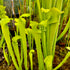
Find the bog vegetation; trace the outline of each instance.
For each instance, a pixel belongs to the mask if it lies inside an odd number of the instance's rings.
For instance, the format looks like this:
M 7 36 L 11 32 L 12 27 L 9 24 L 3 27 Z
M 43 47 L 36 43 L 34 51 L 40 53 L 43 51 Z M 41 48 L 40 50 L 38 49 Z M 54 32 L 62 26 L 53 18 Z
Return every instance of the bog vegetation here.
M 70 10 L 70 0 L 23 0 L 23 4 L 21 4 L 20 0 L 19 0 L 20 6 L 19 4 L 20 8 L 18 8 L 19 18 L 16 18 L 15 11 L 13 7 L 13 0 L 11 0 L 12 2 L 12 11 L 14 15 L 15 18 L 11 18 L 6 15 L 5 6 L 3 6 L 3 0 L 0 0 L 0 37 L 1 35 L 0 44 L 0 48 L 3 48 L 3 51 L 5 59 L 8 65 L 10 65 L 10 60 L 12 60 L 14 65 L 16 69 L 17 70 L 22 70 L 22 64 L 24 60 L 24 62 L 25 70 L 28 70 L 27 61 L 27 41 L 28 43 L 30 52 L 29 53 L 31 68 L 31 70 L 33 70 L 33 54 L 35 51 L 34 45 L 34 41 L 35 41 L 36 51 L 37 51 L 38 63 L 38 70 L 56 70 L 60 68 L 66 61 L 70 56 L 70 51 L 68 52 L 62 62 L 54 68 L 53 69 L 53 65 L 52 65 L 55 53 L 56 45 L 57 41 L 59 41 L 66 33 L 68 30 L 68 38 L 70 38 L 70 17 L 69 19 L 70 12 L 69 14 Z M 15 27 L 16 27 L 14 31 L 15 34 L 12 38 L 10 31 L 9 25 L 8 24 L 12 22 L 10 21 L 13 21 L 14 19 L 14 23 Z M 64 29 L 62 33 L 61 30 L 63 22 L 67 25 L 65 27 Z M 32 15 L 39 17 L 36 19 L 38 20 L 32 20 Z M 69 50 L 70 50 L 70 44 L 69 42 L 66 48 Z M 8 52 L 7 54 L 5 51 L 5 47 L 7 44 Z M 19 52 L 19 48 L 18 41 L 20 41 L 20 50 Z M 29 21 L 29 25 L 28 23 Z M 26 27 L 27 25 L 27 29 Z

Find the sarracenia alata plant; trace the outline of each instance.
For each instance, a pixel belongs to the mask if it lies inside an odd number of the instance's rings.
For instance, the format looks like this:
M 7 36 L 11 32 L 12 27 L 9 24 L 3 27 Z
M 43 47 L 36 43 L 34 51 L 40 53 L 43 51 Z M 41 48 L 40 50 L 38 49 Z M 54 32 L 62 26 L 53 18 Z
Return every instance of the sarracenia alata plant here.
M 30 26 L 32 27 L 32 31 L 31 31 L 33 36 L 35 40 L 37 53 L 38 57 L 39 69 L 40 70 L 44 70 L 44 66 L 43 57 L 41 46 L 41 42 L 40 39 L 41 35 L 41 31 L 37 29 L 38 23 L 34 21 L 29 22 L 31 23 Z
M 3 51 L 5 59 L 7 62 L 9 66 L 10 64 L 10 62 L 8 54 L 9 54 L 12 60 L 14 65 L 17 70 L 22 70 L 22 65 L 24 60 L 24 62 L 25 70 L 26 70 L 30 69 L 28 68 L 27 51 L 27 46 L 28 48 L 27 44 L 28 42 L 30 53 L 29 51 L 29 56 L 30 60 L 31 70 L 33 70 L 33 55 L 34 51 L 33 47 L 33 43 L 35 40 L 36 52 L 37 50 L 38 64 L 38 70 L 58 70 L 66 61 L 70 56 L 70 52 L 67 53 L 65 57 L 59 65 L 57 65 L 54 69 L 53 66 L 53 62 L 55 53 L 56 43 L 57 41 L 61 39 L 68 30 L 70 28 L 69 24 L 70 26 L 70 17 L 69 19 L 66 26 L 63 31 L 58 37 L 58 34 L 59 26 L 63 25 L 61 23 L 63 20 L 60 22 L 61 18 L 62 20 L 62 15 L 65 14 L 65 11 L 62 11 L 64 0 L 38 0 L 34 1 L 36 5 L 37 5 L 35 9 L 37 9 L 38 14 L 39 18 L 39 19 L 38 23 L 37 21 L 32 21 L 31 18 L 32 1 L 24 0 L 24 5 L 26 4 L 28 6 L 29 4 L 29 13 L 26 13 L 26 9 L 28 12 L 28 10 L 26 7 L 24 10 L 25 13 L 23 14 L 18 18 L 14 18 L 14 23 L 16 27 L 14 33 L 15 31 L 15 36 L 11 38 L 10 33 L 9 27 L 8 24 L 12 19 L 11 19 L 7 16 L 6 15 L 5 6 L 4 8 L 1 4 L 0 7 L 0 24 L 1 28 L 0 33 L 1 37 L 0 44 L 0 48 L 4 47 L 3 48 Z M 24 19 L 25 17 L 28 18 L 30 18 L 30 24 L 28 28 L 25 28 L 26 24 L 26 20 Z M 5 44 L 7 44 L 8 52 L 7 54 L 5 51 Z M 20 52 L 19 50 L 18 39 L 20 42 Z M 70 50 L 69 46 L 68 45 L 67 49 Z M 70 1 L 70 0 L 68 0 L 68 5 Z M 28 2 L 30 3 L 26 3 L 27 2 Z M 61 31 L 61 26 L 60 29 Z M 21 9 L 22 11 L 22 8 Z
M 5 8 L 4 6 L 0 5 L 0 20 L 4 18 L 6 17 L 6 13 Z M 0 49 L 2 47 L 4 40 L 3 34 L 2 33 L 0 28 L 0 34 L 1 38 L 0 43 Z M 3 0 L 0 1 L 1 3 Z M 1 22 L 2 21 L 0 21 L 0 22 Z
M 27 48 L 26 39 L 25 28 L 26 20 L 23 18 L 19 17 L 19 19 L 16 18 L 15 21 L 17 22 L 15 23 L 16 27 L 18 27 L 20 33 L 21 39 L 21 46 L 22 44 L 21 48 L 22 46 L 21 50 L 22 50 L 21 54 L 23 54 L 24 52 L 24 61 L 25 69 L 28 70 L 27 65 Z M 22 58 L 23 55 L 21 56 L 23 61 L 23 57 Z M 23 17 L 25 15 L 24 13 Z M 22 63 L 22 61 L 20 62 Z M 26 16 L 27 16 L 27 15 L 26 14 Z
M 19 69 L 16 61 L 14 53 L 12 48 L 11 43 L 10 37 L 9 28 L 7 24 L 7 23 L 11 21 L 10 20 L 7 16 L 7 18 L 3 18 L 1 21 L 1 27 L 3 35 L 7 44 L 8 49 L 11 56 L 14 64 L 17 69 L 18 70 Z

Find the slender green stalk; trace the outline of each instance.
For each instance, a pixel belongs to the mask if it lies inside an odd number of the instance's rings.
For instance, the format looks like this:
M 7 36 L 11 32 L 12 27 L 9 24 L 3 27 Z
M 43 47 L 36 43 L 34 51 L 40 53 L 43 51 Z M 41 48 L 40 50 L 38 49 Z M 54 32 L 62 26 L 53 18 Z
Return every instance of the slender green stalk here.
M 47 37 L 47 55 L 49 55 L 49 49 L 50 51 L 49 44 L 49 32 L 50 34 L 49 29 L 49 24 L 47 27 L 47 31 L 46 29 L 47 33 L 46 31 Z
M 10 65 L 10 63 L 7 52 L 5 52 L 5 42 L 3 45 L 3 52 L 6 62 L 7 60 L 8 65 Z
M 61 18 L 59 30 L 59 33 L 57 34 L 60 34 L 63 23 L 64 17 L 62 13 Z
M 70 41 L 69 43 L 70 39 L 69 41 L 70 37 L 70 28 L 69 26 L 68 37 L 68 46 L 70 46 Z
M 69 20 L 65 28 L 62 33 L 61 33 L 57 39 L 57 41 L 61 39 L 67 31 L 69 27 L 70 23 L 70 17 Z
M 1 49 L 4 41 L 4 37 L 5 36 L 1 35 L 0 46 Z
M 34 50 L 30 50 L 29 54 L 31 66 L 31 70 L 33 70 L 33 56 Z

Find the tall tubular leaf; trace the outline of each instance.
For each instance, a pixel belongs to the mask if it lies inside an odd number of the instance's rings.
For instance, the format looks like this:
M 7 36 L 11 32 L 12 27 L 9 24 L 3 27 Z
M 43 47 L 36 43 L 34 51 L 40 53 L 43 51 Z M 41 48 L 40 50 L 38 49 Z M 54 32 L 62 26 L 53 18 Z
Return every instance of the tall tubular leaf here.
M 58 27 L 57 23 L 59 18 L 59 15 L 62 13 L 56 8 L 51 8 L 47 13 L 48 16 L 50 16 L 46 19 L 48 19 L 47 24 L 47 31 L 46 29 L 47 33 L 47 51 L 48 55 L 52 55 L 52 51 L 54 39 L 57 27 L 56 29 L 57 25 Z M 55 15 L 52 14 L 56 13 L 55 14 Z M 49 47 L 50 45 L 50 49 Z M 47 9 L 46 8 L 46 10 L 47 10 Z M 52 31 L 52 29 L 53 29 L 53 30 Z
M 37 28 L 38 23 L 33 21 L 31 21 L 31 24 L 30 24 L 32 28 L 32 34 L 35 40 L 36 47 L 37 51 L 38 59 L 39 66 L 39 70 L 44 70 L 44 66 L 43 57 L 41 46 L 41 42 L 40 39 L 41 35 L 40 37 L 41 31 L 40 32 Z
M 5 51 L 5 42 L 3 45 L 3 52 L 6 62 L 7 60 L 8 65 L 10 65 L 10 62 L 8 58 L 8 55 Z
M 39 35 L 41 34 L 35 34 L 35 40 L 37 52 L 39 65 L 39 70 L 44 70 L 44 68 L 43 57 L 41 47 L 40 36 Z
M 47 56 L 47 52 L 46 41 L 46 31 L 47 23 L 46 25 L 47 21 L 48 20 L 45 20 L 41 22 L 40 21 L 39 25 L 41 28 L 41 35 L 42 45 L 44 58 Z
M 69 27 L 70 23 L 70 17 L 69 20 L 65 28 L 62 33 L 61 33 L 57 39 L 57 41 L 61 39 L 67 31 Z
M 20 39 L 21 39 L 21 37 L 16 35 L 16 36 L 12 38 L 12 43 L 15 54 L 16 55 L 19 66 L 19 69 L 22 70 L 22 66 L 20 58 L 19 50 L 17 40 Z M 16 50 L 15 51 L 15 49 L 16 49 Z
M 44 59 L 47 55 L 47 53 L 46 48 L 47 50 L 46 45 L 46 34 L 45 36 L 46 32 L 46 28 L 44 26 L 40 26 L 41 31 L 41 35 L 42 43 L 43 51 Z M 46 14 L 44 12 L 40 12 L 42 13 L 42 18 L 43 16 L 42 20 L 47 20 L 46 19 Z M 45 1 L 43 0 L 42 1 L 42 8 L 46 8 L 46 4 L 46 0 Z M 45 24 L 45 21 L 44 22 L 42 21 L 41 24 Z
M 21 42 L 21 64 L 23 61 L 23 48 L 24 50 L 23 46 L 23 42 Z M 28 13 L 24 14 L 23 13 L 20 17 L 20 18 L 25 17 L 29 17 L 31 15 Z M 18 25 L 17 28 L 19 28 Z M 17 20 L 16 19 L 16 21 L 17 21 Z M 22 41 L 22 40 L 21 39 L 21 41 Z
M 58 33 L 59 23 L 57 23 L 57 25 L 56 29 L 57 27 L 56 31 L 54 40 L 53 47 L 52 52 L 53 50 L 52 55 L 53 53 L 53 58 L 54 60 L 55 51 L 57 38 Z
M 27 65 L 27 47 L 26 40 L 25 27 L 25 23 L 26 23 L 25 19 L 20 17 L 19 19 L 15 19 L 16 22 L 15 25 L 18 26 L 19 32 L 20 32 L 21 40 L 22 45 L 24 54 L 24 61 L 25 69 L 28 70 Z
M 57 36 L 59 23 L 58 22 L 60 13 L 61 14 L 60 10 L 59 10 L 56 8 L 51 8 L 51 9 L 47 11 L 47 9 L 44 9 L 45 13 L 48 15 L 47 20 L 48 21 L 44 24 L 47 25 L 46 29 L 47 43 L 47 57 L 52 55 L 53 56 L 50 64 L 51 66 L 49 69 L 49 63 L 48 65 L 46 62 L 47 70 L 50 69 L 51 70 L 52 68 L 52 63 L 55 51 L 55 47 Z M 55 12 L 55 16 L 54 14 Z
M 9 29 L 7 23 L 11 21 L 10 20 L 8 17 L 1 20 L 1 27 L 3 35 L 7 44 L 8 49 L 10 54 L 12 58 L 12 60 L 17 70 L 19 69 L 15 58 L 13 50 L 11 44 L 10 38 Z

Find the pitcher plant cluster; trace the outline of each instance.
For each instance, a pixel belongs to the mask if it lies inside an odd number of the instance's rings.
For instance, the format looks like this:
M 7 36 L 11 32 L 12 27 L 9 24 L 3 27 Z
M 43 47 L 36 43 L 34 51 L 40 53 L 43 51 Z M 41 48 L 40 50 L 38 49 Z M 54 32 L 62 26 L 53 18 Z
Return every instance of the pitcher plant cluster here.
M 35 49 L 33 48 L 34 44 L 33 46 L 34 40 L 35 42 L 36 48 L 38 60 L 38 70 L 56 70 L 60 68 L 66 61 L 70 56 L 70 51 L 67 53 L 65 57 L 59 65 L 57 65 L 54 69 L 53 67 L 53 63 L 55 52 L 56 46 L 56 42 L 60 40 L 65 34 L 68 30 L 68 39 L 70 36 L 70 17 L 67 22 L 66 20 L 69 14 L 70 2 L 70 0 L 33 0 L 35 1 L 31 0 L 24 0 L 24 1 L 29 8 L 29 10 L 27 13 L 26 11 L 22 14 L 18 17 L 20 18 L 9 18 L 6 14 L 5 7 L 3 5 L 0 5 L 0 27 L 1 25 L 0 32 L 0 37 L 1 35 L 0 44 L 0 48 L 3 48 L 3 51 L 5 59 L 6 60 L 8 65 L 10 65 L 10 60 L 12 60 L 14 65 L 17 70 L 22 70 L 22 64 L 24 60 L 24 62 L 25 70 L 28 70 L 27 52 L 27 41 L 29 45 L 29 51 L 30 49 L 29 55 L 31 67 L 31 70 L 33 70 L 33 54 L 35 53 Z M 11 35 L 8 24 L 9 23 L 13 20 L 15 21 L 16 30 L 13 32 L 15 32 L 15 36 L 11 38 Z M 35 9 L 37 13 L 36 15 L 38 15 L 38 21 L 33 21 L 31 17 L 32 13 L 31 8 L 32 10 L 32 5 L 33 1 L 36 6 L 35 8 L 34 6 L 34 11 Z M 30 23 L 28 28 L 24 27 L 26 26 L 26 21 L 28 21 L 24 18 L 30 18 Z M 66 24 L 66 25 L 62 33 L 60 33 L 64 19 Z M 20 51 L 19 50 L 18 40 L 19 40 L 21 44 Z M 5 51 L 5 47 L 7 44 L 8 52 L 7 54 Z M 68 46 L 67 49 L 70 50 L 70 45 L 68 42 Z M 24 10 L 26 10 L 25 7 Z M 0 3 L 2 4 L 2 2 Z M 64 6 L 65 4 L 65 8 Z M 35 14 L 35 12 L 33 13 Z

